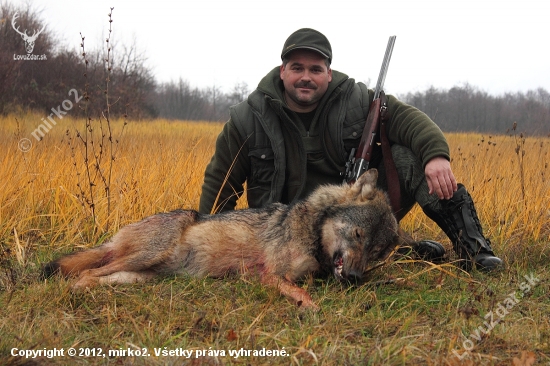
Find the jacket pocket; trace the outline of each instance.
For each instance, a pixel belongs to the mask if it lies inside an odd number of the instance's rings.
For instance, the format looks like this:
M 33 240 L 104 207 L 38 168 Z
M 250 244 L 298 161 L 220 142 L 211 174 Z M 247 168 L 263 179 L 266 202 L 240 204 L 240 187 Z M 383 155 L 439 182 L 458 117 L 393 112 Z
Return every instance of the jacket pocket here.
M 261 186 L 262 188 L 269 189 L 271 188 L 271 183 L 273 179 L 275 166 L 274 165 L 274 151 L 270 148 L 257 148 L 249 151 L 249 156 L 251 167 L 251 172 L 250 183 L 256 186 Z
M 359 144 L 360 139 L 362 135 L 365 124 L 365 119 L 359 119 L 353 122 L 345 121 L 342 131 L 342 134 L 344 146 L 345 149 L 348 154 L 352 148 L 357 148 Z

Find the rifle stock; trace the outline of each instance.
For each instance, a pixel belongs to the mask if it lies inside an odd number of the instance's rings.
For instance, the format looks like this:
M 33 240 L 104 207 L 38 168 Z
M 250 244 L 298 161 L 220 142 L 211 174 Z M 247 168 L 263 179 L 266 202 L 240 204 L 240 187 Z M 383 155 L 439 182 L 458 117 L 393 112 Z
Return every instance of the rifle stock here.
M 369 167 L 376 138 L 378 126 L 378 122 L 380 118 L 380 97 L 371 103 L 364 130 L 359 144 L 357 149 L 352 149 L 349 160 L 346 165 L 347 169 L 345 181 L 350 184 L 353 184 Z

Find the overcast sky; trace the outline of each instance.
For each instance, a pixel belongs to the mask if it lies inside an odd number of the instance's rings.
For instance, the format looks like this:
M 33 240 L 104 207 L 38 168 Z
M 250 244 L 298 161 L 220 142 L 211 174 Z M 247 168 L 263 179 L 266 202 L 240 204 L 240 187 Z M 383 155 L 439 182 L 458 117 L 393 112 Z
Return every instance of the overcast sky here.
M 139 50 L 147 55 L 149 64 L 158 81 L 183 79 L 200 88 L 215 85 L 228 92 L 237 82 L 246 82 L 252 90 L 265 74 L 280 63 L 280 54 L 286 38 L 294 31 L 303 27 L 315 28 L 327 36 L 333 47 L 333 68 L 345 73 L 359 81 L 371 80 L 371 87 L 375 84 L 389 35 L 397 36 L 385 88 L 387 92 L 397 94 L 424 90 L 430 86 L 447 89 L 467 82 L 492 94 L 521 91 L 543 87 L 550 92 L 550 1 L 468 0 L 421 1 L 281 0 L 277 1 L 247 0 L 140 1 L 136 0 L 32 0 L 32 7 L 42 11 L 41 16 L 50 31 L 59 36 L 63 43 L 77 49 L 80 42 L 79 31 L 85 35 L 88 48 L 99 47 L 102 36 L 107 34 L 109 8 L 113 6 L 113 38 L 128 44 L 135 38 Z M 12 5 L 26 4 L 28 0 L 11 0 Z

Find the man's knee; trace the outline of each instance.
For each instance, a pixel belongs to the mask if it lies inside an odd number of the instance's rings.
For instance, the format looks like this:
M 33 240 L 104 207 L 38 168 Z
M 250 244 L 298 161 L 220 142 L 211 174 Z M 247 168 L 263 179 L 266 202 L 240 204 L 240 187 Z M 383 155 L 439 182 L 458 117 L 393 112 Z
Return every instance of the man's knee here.
M 402 198 L 402 207 L 410 210 L 416 202 L 422 207 L 438 199 L 435 194 L 429 194 L 429 190 L 421 160 L 415 155 L 411 149 L 401 145 L 394 144 L 391 148 L 393 158 L 398 174 Z

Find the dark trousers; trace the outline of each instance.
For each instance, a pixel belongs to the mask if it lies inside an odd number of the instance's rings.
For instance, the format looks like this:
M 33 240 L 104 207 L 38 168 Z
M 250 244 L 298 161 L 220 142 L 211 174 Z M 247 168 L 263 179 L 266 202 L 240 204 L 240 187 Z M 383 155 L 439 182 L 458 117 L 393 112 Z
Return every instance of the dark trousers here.
M 428 206 L 435 210 L 440 208 L 439 199 L 436 194 L 428 194 L 429 190 L 423 167 L 420 160 L 416 157 L 410 149 L 400 145 L 393 145 L 391 148 L 392 154 L 398 174 L 401 194 L 401 212 L 403 216 L 412 209 L 416 202 L 422 207 Z M 378 187 L 387 191 L 388 183 L 386 177 L 384 164 L 381 162 L 378 168 L 379 172 Z

